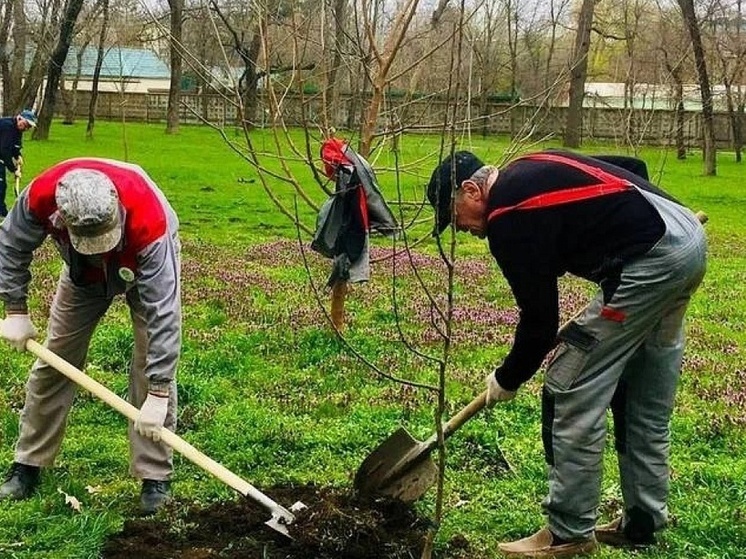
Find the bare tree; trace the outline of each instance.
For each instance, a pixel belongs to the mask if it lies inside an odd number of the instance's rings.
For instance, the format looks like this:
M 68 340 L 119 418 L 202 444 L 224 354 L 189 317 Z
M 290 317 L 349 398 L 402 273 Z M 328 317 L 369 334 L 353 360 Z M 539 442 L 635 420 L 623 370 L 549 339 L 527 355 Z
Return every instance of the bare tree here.
M 11 44 L 14 50 L 25 47 L 25 33 L 23 28 L 13 24 L 14 16 L 18 16 L 17 10 L 21 11 L 21 20 L 25 21 L 23 14 L 23 6 L 20 0 L 8 1 L 0 5 L 0 76 L 2 80 L 3 88 L 3 108 L 8 109 L 13 108 L 12 97 L 17 89 L 20 89 L 20 82 L 14 83 L 11 77 Z M 12 42 L 10 40 L 11 29 L 15 32 L 15 36 Z
M 686 159 L 686 155 L 687 151 L 684 139 L 684 122 L 685 118 L 684 103 L 684 91 L 682 73 L 682 69 L 683 63 L 686 59 L 686 55 L 677 57 L 679 58 L 672 61 L 672 56 L 667 49 L 662 48 L 663 59 L 665 66 L 669 73 L 673 81 L 673 97 L 672 101 L 674 106 L 674 135 L 677 154 L 677 159 L 682 160 Z
M 106 39 L 109 27 L 110 12 L 109 9 L 109 0 L 101 0 L 101 12 L 102 18 L 97 48 L 97 54 L 92 81 L 91 92 L 88 113 L 88 120 L 86 130 L 86 138 L 90 140 L 93 136 L 93 131 L 95 123 L 95 115 L 99 90 L 99 85 L 101 70 L 105 53 Z
M 519 78 L 522 94 L 529 97 L 551 89 L 556 81 L 559 74 L 563 73 L 566 69 L 557 65 L 557 51 L 563 47 L 561 42 L 562 36 L 561 29 L 565 27 L 564 20 L 570 0 L 550 0 L 546 4 L 540 1 L 534 3 L 530 17 L 524 16 L 524 24 L 521 30 L 521 41 L 523 45 L 522 56 L 523 63 L 518 65 L 522 73 Z M 522 14 L 528 11 L 522 9 Z
M 102 4 L 104 0 L 97 0 L 85 10 L 85 4 L 78 18 L 80 25 L 76 26 L 74 51 L 76 64 L 74 73 L 68 89 L 64 74 L 60 79 L 59 92 L 64 109 L 63 124 L 74 124 L 77 111 L 78 88 L 84 64 L 89 54 L 88 49 L 95 36 L 99 33 L 101 28 L 99 16 L 103 9 Z
M 684 97 L 684 81 L 686 76 L 685 72 L 690 55 L 691 40 L 678 14 L 657 0 L 658 15 L 655 40 L 652 44 L 652 49 L 660 64 L 664 73 L 661 81 L 670 84 L 671 100 L 669 107 L 674 110 L 672 129 L 673 140 L 676 148 L 677 159 L 682 160 L 686 159 L 687 151 L 684 135 L 685 114 Z
M 391 70 L 418 6 L 420 0 L 405 0 L 397 6 L 388 32 L 380 45 L 376 39 L 377 11 L 377 1 L 363 0 L 361 10 L 364 32 L 368 40 L 368 44 L 372 57 L 372 65 L 368 78 L 372 88 L 371 95 L 362 124 L 359 148 L 361 154 L 366 157 L 370 152 L 378 121 L 378 117 L 384 98 L 386 89 L 392 80 Z
M 625 106 L 627 113 L 625 121 L 625 135 L 628 145 L 635 145 L 637 132 L 635 124 L 635 116 L 638 112 L 635 105 L 637 78 L 637 63 L 639 58 L 637 53 L 638 39 L 640 35 L 640 29 L 644 14 L 640 0 L 629 1 L 625 0 L 622 11 L 623 17 L 623 33 L 627 63 L 627 68 L 625 74 Z
M 558 28 L 560 24 L 564 12 L 570 0 L 565 0 L 558 2 L 555 0 L 551 0 L 549 5 L 550 27 L 550 34 L 546 58 L 543 89 L 548 89 L 553 80 L 552 77 L 553 73 L 551 71 L 556 45 Z
M 20 107 L 33 107 L 36 103 L 36 97 L 43 82 L 48 65 L 47 63 L 51 55 L 59 29 L 59 23 L 58 14 L 60 14 L 61 0 L 45 0 L 38 5 L 39 13 L 37 19 L 37 26 L 34 32 L 35 44 L 32 58 L 25 73 L 25 79 L 18 95 L 15 100 L 15 106 Z M 25 54 L 20 55 L 18 75 L 22 77 L 25 65 Z
M 331 12 L 332 26 L 326 26 L 326 2 L 321 3 L 323 8 L 321 25 L 322 33 L 322 46 L 329 51 L 325 56 L 324 85 L 323 93 L 324 99 L 323 105 L 324 109 L 324 129 L 329 130 L 333 127 L 332 123 L 336 122 L 339 109 L 339 89 L 340 75 L 343 68 L 343 55 L 347 42 L 348 4 L 347 0 L 331 0 L 332 14 Z M 331 28 L 331 36 L 328 40 L 325 30 Z
M 513 102 L 518 95 L 518 62 L 519 58 L 518 45 L 519 30 L 521 25 L 520 16 L 520 4 L 518 0 L 504 0 L 505 4 L 505 10 L 507 17 L 507 37 L 509 57 L 510 79 L 509 89 L 510 101 Z M 510 111 L 510 127 L 511 137 L 515 136 L 516 132 L 515 111 Z
M 716 143 L 713 110 L 713 98 L 709 78 L 705 54 L 698 21 L 694 7 L 693 0 L 677 0 L 691 39 L 698 78 L 702 103 L 704 174 L 710 176 L 717 175 L 716 154 Z
M 217 0 L 210 0 L 211 9 L 217 14 L 229 36 L 234 51 L 239 57 L 243 64 L 243 72 L 239 80 L 239 88 L 242 104 L 242 117 L 252 128 L 255 124 L 258 103 L 258 88 L 261 75 L 258 69 L 262 36 L 266 31 L 269 16 L 266 11 L 257 9 L 254 13 L 243 13 L 233 10 L 229 12 L 221 7 Z
M 29 39 L 33 40 L 27 18 L 25 2 L 21 0 L 7 0 L 0 5 L 0 73 L 2 77 L 3 91 L 3 109 L 9 113 L 18 111 L 32 104 L 24 102 L 22 87 L 24 76 L 26 60 L 26 52 Z
M 582 135 L 583 103 L 588 64 L 594 8 L 597 0 L 583 0 L 579 14 L 576 35 L 575 46 L 570 74 L 569 95 L 569 100 L 563 145 L 567 147 L 576 148 L 580 146 Z
M 304 12 L 300 2 L 293 3 L 293 13 L 283 19 L 255 10 L 241 14 L 214 0 L 210 0 L 211 13 L 222 40 L 214 42 L 225 47 L 223 63 L 228 71 L 236 58 L 258 76 L 266 75 L 286 61 L 291 68 L 287 76 L 273 76 L 260 91 L 262 107 L 266 109 L 267 136 L 272 139 L 256 147 L 257 135 L 251 128 L 252 122 L 246 118 L 238 118 L 242 133 L 227 132 L 223 123 L 209 122 L 228 145 L 256 171 L 256 187 L 262 187 L 279 212 L 297 227 L 300 248 L 305 246 L 305 236 L 314 232 L 308 224 L 319 210 L 315 197 L 328 195 L 328 187 L 318 171 L 318 143 L 334 132 L 329 104 L 340 72 L 350 79 L 357 95 L 366 88 L 370 95 L 358 95 L 363 120 L 361 128 L 350 131 L 345 140 L 351 146 L 359 129 L 359 151 L 377 168 L 395 172 L 385 175 L 389 186 L 397 188 L 403 224 L 407 218 L 420 226 L 431 223 L 431 215 L 421 215 L 421 188 L 415 201 L 404 199 L 399 176 L 408 169 L 397 157 L 401 132 L 407 128 L 399 118 L 404 111 L 389 94 L 392 88 L 425 82 L 412 77 L 417 68 L 440 95 L 429 97 L 441 104 L 443 142 L 440 156 L 455 148 L 458 137 L 473 126 L 467 115 L 472 91 L 489 91 L 490 84 L 478 84 L 470 63 L 472 56 L 465 19 L 474 11 L 461 5 L 449 9 L 445 0 L 420 10 L 429 14 L 436 8 L 438 26 L 433 28 L 428 17 L 418 18 L 416 0 L 403 1 L 387 12 L 394 4 L 362 0 L 342 18 L 337 16 L 338 2 L 325 3 L 314 13 Z M 454 255 L 445 244 L 439 245 L 449 283 L 447 295 L 426 293 L 432 312 L 432 327 L 443 342 L 443 352 L 436 350 L 437 355 L 425 355 L 400 331 L 401 340 L 416 354 L 435 364 L 432 382 L 418 385 L 437 397 L 436 425 L 439 441 L 440 470 L 434 527 L 427 549 L 432 550 L 432 537 L 445 507 L 443 477 L 446 464 L 445 445 L 442 434 L 442 419 L 447 406 L 445 389 L 454 301 Z M 218 88 L 228 106 L 240 114 L 245 101 L 245 82 L 230 88 Z M 309 60 L 323 60 L 318 73 L 300 72 Z M 331 27 L 344 34 L 341 41 L 327 41 L 324 33 Z M 318 299 L 326 317 L 336 326 L 333 308 L 327 313 L 328 301 Z M 520 45 L 514 33 L 512 41 L 514 60 L 519 61 Z M 505 83 L 519 87 L 517 75 L 505 72 Z M 409 252 L 413 244 L 406 238 L 396 252 Z M 257 31 L 261 40 L 253 55 L 250 50 Z M 500 53 L 510 69 L 509 46 Z M 520 9 L 516 0 L 509 2 L 513 15 Z M 483 50 L 485 68 L 490 62 L 489 49 Z M 513 18 L 513 31 L 518 33 L 521 20 Z M 386 377 L 413 386 L 410 380 Z M 392 285 L 397 285 L 396 271 L 392 271 Z M 317 91 L 303 85 L 321 85 Z M 336 327 L 335 331 L 342 339 L 345 333 Z M 308 165 L 308 170 L 300 170 L 301 161 Z M 389 166 L 381 163 L 380 158 L 388 158 Z M 435 159 L 436 153 L 429 153 L 428 160 Z M 190 56 L 185 56 L 185 63 L 192 64 Z M 430 61 L 438 56 L 438 66 Z
M 89 44 L 93 37 L 87 34 L 78 45 L 75 51 L 75 72 L 72 78 L 69 89 L 67 86 L 65 76 L 61 75 L 59 83 L 59 94 L 63 109 L 63 124 L 74 124 L 77 105 L 77 101 L 78 85 L 81 77 L 83 66 L 83 61 Z
M 513 37 L 517 26 L 511 25 L 511 0 L 502 3 L 488 0 L 482 3 L 475 11 L 475 16 L 465 25 L 464 38 L 468 43 L 473 59 L 469 73 L 474 76 L 476 85 L 472 87 L 472 94 L 478 99 L 482 133 L 486 135 L 488 131 L 489 98 L 498 90 L 501 77 L 508 73 L 510 77 L 509 89 L 515 88 L 516 77 L 514 71 L 516 64 Z M 508 57 L 504 55 L 504 44 L 497 39 L 508 36 Z
M 47 66 L 47 79 L 42 106 L 39 113 L 38 124 L 34 131 L 33 136 L 34 140 L 48 139 L 49 131 L 55 108 L 57 92 L 63 68 L 72 40 L 75 25 L 83 4 L 83 0 L 68 0 L 59 31 L 58 41 Z
M 170 52 L 170 68 L 171 72 L 167 112 L 167 120 L 166 133 L 171 134 L 178 133 L 179 127 L 179 111 L 182 73 L 182 38 L 183 22 L 184 0 L 168 0 L 170 15 L 170 34 L 169 38 Z
M 713 19 L 708 26 L 712 32 L 710 39 L 719 64 L 719 74 L 725 90 L 726 106 L 731 129 L 732 144 L 737 162 L 741 162 L 743 146 L 743 126 L 744 108 L 746 104 L 746 93 L 744 89 L 744 70 L 746 66 L 746 42 L 743 35 L 743 26 L 744 18 L 742 8 L 742 0 L 736 0 L 735 6 L 726 5 L 721 2 L 716 2 Z

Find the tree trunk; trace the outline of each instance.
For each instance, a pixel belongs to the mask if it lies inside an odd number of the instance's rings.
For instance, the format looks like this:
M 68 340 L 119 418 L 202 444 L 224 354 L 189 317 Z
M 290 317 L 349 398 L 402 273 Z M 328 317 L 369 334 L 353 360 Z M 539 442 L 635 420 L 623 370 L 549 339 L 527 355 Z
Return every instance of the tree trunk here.
M 363 99 L 366 93 L 368 81 L 364 78 L 364 64 L 361 60 L 357 65 L 357 70 L 350 78 L 351 90 L 348 105 L 347 117 L 345 127 L 350 130 L 360 129 L 362 120 L 361 117 L 362 113 Z
M 717 174 L 716 163 L 716 149 L 713 110 L 713 102 L 704 50 L 699 27 L 694 9 L 693 0 L 677 0 L 682 12 L 692 43 L 701 95 L 702 102 L 704 175 L 713 176 Z
M 171 71 L 167 113 L 167 121 L 166 134 L 176 134 L 179 130 L 179 109 L 183 59 L 181 50 L 183 21 L 183 16 L 184 0 L 168 0 L 170 11 L 170 57 Z
M 45 10 L 40 16 L 41 27 L 38 31 L 38 39 L 33 57 L 28 70 L 25 74 L 25 80 L 15 100 L 15 105 L 19 108 L 29 108 L 35 106 L 38 93 L 44 79 L 47 63 L 50 57 L 57 33 L 59 22 L 57 18 L 60 11 L 61 0 L 53 0 L 51 4 L 45 4 Z M 20 55 L 19 65 L 19 84 L 23 74 L 25 53 Z
M 517 97 L 518 86 L 517 88 L 518 78 L 517 74 L 518 68 L 518 58 L 519 54 L 518 50 L 519 18 L 519 10 L 520 6 L 514 5 L 512 1 L 508 0 L 506 3 L 507 17 L 507 35 L 510 64 L 510 104 L 513 105 Z M 516 111 L 511 108 L 509 116 L 510 120 L 510 136 L 513 140 L 516 135 Z
M 72 41 L 75 24 L 83 4 L 83 0 L 68 0 L 60 29 L 58 41 L 48 65 L 47 80 L 44 97 L 39 115 L 37 126 L 34 130 L 33 136 L 34 140 L 47 140 L 55 108 L 57 91 L 64 64 Z
M 0 7 L 0 45 L 4 45 L 0 49 L 0 74 L 3 86 L 3 110 L 10 109 L 11 105 L 9 102 L 11 93 L 13 89 L 10 83 L 10 59 L 8 47 L 10 34 L 12 17 L 14 12 L 14 2 L 5 2 Z M 15 39 L 13 42 L 15 47 L 16 42 Z
M 245 67 L 243 75 L 240 82 L 241 86 L 243 110 L 243 117 L 250 129 L 256 126 L 256 116 L 258 105 L 258 87 L 259 75 L 256 69 L 256 64 L 260 51 L 262 34 L 258 25 L 254 30 L 251 43 L 248 51 L 242 55 Z M 267 78 L 272 78 L 268 73 Z
M 681 72 L 677 71 L 672 74 L 675 81 L 674 100 L 675 98 L 675 138 L 677 153 L 677 159 L 682 160 L 686 160 L 686 148 L 684 138 L 684 129 L 685 115 L 683 97 L 683 84 L 680 73 Z
M 481 134 L 483 138 L 487 138 L 489 131 L 489 106 L 488 101 L 489 91 L 483 87 L 479 97 L 479 114 L 481 118 Z M 513 129 L 513 124 L 511 120 L 511 133 Z M 514 112 L 511 110 L 511 118 Z
M 344 49 L 346 26 L 346 10 L 347 4 L 346 0 L 334 0 L 333 5 L 333 19 L 334 23 L 333 46 L 333 54 L 331 63 L 327 74 L 326 93 L 326 97 L 328 105 L 327 112 L 327 122 L 332 127 L 336 127 L 338 122 L 341 122 L 338 117 L 339 113 L 339 90 L 337 82 L 338 76 L 338 71 L 342 66 L 342 53 Z
M 364 116 L 362 125 L 361 138 L 359 146 L 360 155 L 364 157 L 368 157 L 371 151 L 374 134 L 375 132 L 381 105 L 383 104 L 384 96 L 384 89 L 374 84 L 369 103 Z
M 742 160 L 742 155 L 744 143 L 743 125 L 744 121 L 744 113 L 746 106 L 743 100 L 743 93 L 739 91 L 739 100 L 735 116 L 734 128 L 734 148 L 736 151 L 736 162 L 740 163 Z
M 2 76 L 3 90 L 3 109 L 7 114 L 14 113 L 26 107 L 21 101 L 21 93 L 25 69 L 28 31 L 27 19 L 25 13 L 25 6 L 23 0 L 7 0 L 5 5 L 2 22 L 0 22 L 0 44 L 6 47 L 0 50 L 0 72 Z M 11 28 L 12 30 L 12 54 L 8 50 Z
M 100 74 L 105 52 L 105 45 L 109 22 L 109 0 L 102 0 L 102 23 L 97 50 L 97 57 L 94 69 L 91 94 L 88 113 L 88 121 L 86 131 L 86 139 L 92 139 L 95 122 L 95 117 L 99 88 Z
M 65 111 L 63 124 L 74 125 L 77 108 L 78 86 L 82 71 L 82 60 L 85 52 L 88 47 L 90 39 L 87 39 L 86 42 L 79 46 L 76 56 L 76 72 L 70 88 L 67 92 L 70 95 L 65 95 L 64 82 L 62 78 L 60 82 L 60 92 L 63 96 L 63 100 L 65 107 Z
M 408 0 L 398 4 L 396 13 L 393 17 L 393 22 L 387 33 L 383 46 L 380 50 L 373 41 L 368 47 L 375 52 L 371 57 L 374 64 L 372 69 L 367 65 L 369 79 L 372 87 L 372 92 L 368 107 L 366 108 L 361 126 L 360 145 L 359 152 L 364 157 L 368 157 L 371 150 L 386 89 L 392 84 L 390 74 L 394 62 L 401 49 L 402 43 L 416 11 L 419 0 Z M 373 15 L 365 24 L 365 33 L 372 38 L 385 9 L 383 2 L 375 2 Z
M 266 31 L 267 20 L 268 16 L 264 14 L 260 16 L 260 21 L 253 29 L 251 41 L 247 49 L 244 40 L 245 33 L 237 31 L 222 11 L 216 0 L 210 0 L 210 7 L 219 17 L 233 38 L 233 47 L 244 65 L 244 69 L 238 85 L 241 102 L 241 109 L 238 116 L 244 121 L 239 124 L 248 128 L 253 128 L 258 104 L 258 82 L 260 75 L 257 71 L 257 63 L 261 45 L 262 31 Z M 268 74 L 268 78 L 272 77 Z
M 588 58 L 594 9 L 596 0 L 583 0 L 578 21 L 573 60 L 570 74 L 569 101 L 564 141 L 564 147 L 576 148 L 580 146 L 582 135 L 582 126 L 584 89 L 587 76 Z
M 731 130 L 732 138 L 732 146 L 736 155 L 736 160 L 740 162 L 740 149 L 738 145 L 740 142 L 740 129 L 738 116 L 735 104 L 732 85 L 728 79 L 724 79 L 725 95 L 727 107 L 727 112 Z

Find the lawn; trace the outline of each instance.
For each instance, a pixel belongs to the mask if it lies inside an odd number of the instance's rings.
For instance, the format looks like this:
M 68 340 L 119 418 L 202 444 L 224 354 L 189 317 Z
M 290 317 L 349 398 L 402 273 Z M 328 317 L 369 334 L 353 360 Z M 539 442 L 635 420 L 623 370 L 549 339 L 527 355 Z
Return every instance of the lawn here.
M 364 364 L 358 355 L 386 373 L 419 382 L 437 383 L 437 370 L 427 356 L 441 356 L 442 344 L 430 323 L 429 302 L 406 257 L 390 258 L 392 241 L 374 239 L 371 282 L 354 287 L 347 300 L 348 324 L 343 344 L 325 323 L 327 261 L 308 251 L 309 238 L 272 204 L 257 172 L 229 148 L 217 132 L 205 127 L 183 127 L 179 135 L 165 136 L 162 127 L 100 122 L 93 140 L 87 141 L 83 122 L 70 127 L 55 123 L 48 142 L 25 141 L 25 179 L 63 158 L 88 155 L 127 159 L 142 165 L 166 193 L 180 217 L 184 244 L 183 271 L 184 343 L 179 372 L 179 435 L 258 487 L 309 483 L 345 489 L 366 454 L 402 424 L 420 440 L 433 432 L 434 394 L 386 380 Z M 655 559 L 702 558 L 720 559 L 746 557 L 746 256 L 746 191 L 743 168 L 730 153 L 720 153 L 718 177 L 702 177 L 701 155 L 693 153 L 681 163 L 670 150 L 647 148 L 641 152 L 655 178 L 668 191 L 709 216 L 710 255 L 708 276 L 691 305 L 688 323 L 689 342 L 673 425 L 671 500 L 672 525 L 658 547 L 634 556 Z M 138 483 L 127 475 L 126 421 L 92 396 L 81 393 L 70 415 L 66 438 L 55 468 L 46 471 L 40 492 L 28 501 L 0 506 L 0 557 L 35 559 L 97 558 L 103 542 L 137 512 Z M 477 416 L 448 442 L 445 512 L 435 549 L 442 552 L 457 534 L 467 538 L 473 559 L 497 557 L 495 542 L 527 535 L 543 524 L 540 502 L 547 488 L 540 435 L 540 372 L 523 388 L 515 401 Z M 454 413 L 482 389 L 482 378 L 508 351 L 517 314 L 508 288 L 482 241 L 458 237 L 455 279 L 455 317 L 447 382 L 448 414 Z M 431 214 L 407 203 L 420 201 L 441 140 L 426 136 L 403 137 L 399 151 L 382 150 L 371 158 L 388 201 L 410 223 L 409 242 L 418 242 L 412 259 L 424 284 L 442 301 L 446 291 L 445 268 L 428 234 Z M 121 301 L 112 308 L 94 337 L 87 372 L 119 394 L 125 395 L 131 343 L 127 311 Z M 0 346 L 0 467 L 11 464 L 27 374 L 32 358 Z M 230 499 L 233 491 L 177 456 L 173 495 L 186 506 Z M 32 317 L 43 329 L 60 262 L 46 244 L 33 265 Z M 288 183 L 269 175 L 266 186 L 311 230 L 316 216 Z M 606 456 L 601 518 L 608 519 L 619 512 L 620 492 L 613 451 Z M 316 206 L 326 197 L 305 165 L 294 155 L 287 165 Z M 562 283 L 563 312 L 567 317 L 580 307 L 589 287 L 570 278 Z M 475 139 L 459 146 L 473 149 L 489 162 L 498 162 L 507 144 L 504 139 Z M 274 139 L 267 131 L 255 131 L 251 139 L 257 152 L 274 153 Z M 433 515 L 433 490 L 416 504 L 422 516 Z M 585 152 L 624 152 L 612 145 L 586 146 Z M 262 163 L 281 176 L 281 163 L 267 154 Z M 599 558 L 627 558 L 624 552 L 604 549 Z M 65 503 L 66 493 L 82 502 L 80 513 Z M 226 138 L 242 144 L 242 135 L 229 129 Z

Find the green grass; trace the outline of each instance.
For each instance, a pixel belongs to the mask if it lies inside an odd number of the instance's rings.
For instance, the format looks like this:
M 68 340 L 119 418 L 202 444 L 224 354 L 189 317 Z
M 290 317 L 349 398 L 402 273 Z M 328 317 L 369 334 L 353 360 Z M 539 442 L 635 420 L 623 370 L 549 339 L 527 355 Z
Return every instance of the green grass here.
M 180 435 L 258 487 L 304 482 L 347 487 L 356 468 L 371 449 L 402 424 L 419 439 L 432 433 L 433 394 L 380 379 L 328 331 L 298 247 L 296 228 L 271 203 L 256 172 L 208 128 L 183 127 L 179 136 L 165 136 L 161 127 L 98 122 L 94 141 L 84 141 L 84 123 L 66 127 L 55 123 L 49 142 L 25 141 L 26 178 L 65 157 L 90 155 L 123 158 L 141 164 L 164 190 L 181 218 L 184 247 L 184 343 L 180 368 Z M 746 214 L 742 166 L 734 163 L 732 154 L 720 154 L 718 177 L 701 177 L 701 158 L 695 154 L 680 163 L 671 152 L 650 148 L 640 152 L 664 188 L 709 216 L 710 260 L 707 278 L 691 306 L 688 325 L 690 339 L 673 427 L 671 512 L 674 522 L 660 547 L 634 556 L 659 559 L 743 557 L 746 546 L 746 381 L 744 345 L 746 341 Z M 91 396 L 81 393 L 71 414 L 66 438 L 55 468 L 46 472 L 41 490 L 32 500 L 0 506 L 0 558 L 96 558 L 103 540 L 136 512 L 137 482 L 128 477 L 126 421 Z M 540 502 L 547 488 L 540 439 L 539 373 L 512 403 L 476 417 L 449 441 L 446 512 L 437 543 L 441 547 L 456 534 L 464 534 L 473 546 L 473 558 L 496 557 L 496 542 L 529 534 L 543 523 Z M 454 348 L 448 378 L 448 413 L 453 413 L 482 389 L 483 375 L 507 353 L 512 335 L 513 301 L 483 242 L 459 237 L 456 284 L 459 319 L 454 325 Z M 348 298 L 348 341 L 355 350 L 386 373 L 435 384 L 438 375 L 430 361 L 409 351 L 408 343 L 427 355 L 440 355 L 440 342 L 429 325 L 428 302 L 404 261 L 398 266 L 397 305 L 407 344 L 401 342 L 391 301 L 391 262 L 386 260 L 374 264 L 371 283 L 355 287 Z M 420 201 L 439 145 L 438 137 L 404 137 L 399 157 L 384 149 L 373 157 L 380 184 L 397 213 L 398 185 L 403 201 Z M 131 342 L 126 308 L 120 301 L 109 312 L 93 340 L 88 373 L 123 396 Z M 11 462 L 30 357 L 1 348 L 0 465 Z M 183 459 L 177 458 L 175 494 L 180 501 L 204 503 L 233 497 L 232 491 Z M 31 309 L 38 327 L 43 327 L 60 262 L 46 245 L 35 262 Z M 432 241 L 417 247 L 423 281 L 439 298 L 444 292 L 444 270 Z M 618 511 L 620 496 L 614 454 L 606 453 L 602 516 L 607 519 Z M 297 160 L 290 165 L 294 176 L 317 204 L 326 198 L 307 168 Z M 493 138 L 465 143 L 490 162 L 498 162 L 508 142 Z M 581 305 L 589 287 L 570 279 L 561 286 L 568 316 Z M 321 290 L 329 272 L 329 262 L 306 251 L 311 278 Z M 293 213 L 295 204 L 292 187 L 271 176 L 267 183 Z M 271 152 L 274 144 L 269 132 L 256 131 L 251 138 L 257 150 Z M 426 212 L 410 233 L 410 241 L 428 236 L 430 214 Z M 80 514 L 67 507 L 61 492 L 76 496 L 84 505 Z M 312 229 L 316 214 L 298 202 L 300 219 Z M 423 514 L 433 514 L 433 491 L 418 503 Z M 623 551 L 602 550 L 600 558 L 628 557 Z M 509 473 L 498 468 L 501 451 L 513 467 Z M 612 146 L 587 146 L 589 152 L 619 152 Z M 280 173 L 278 160 L 263 156 L 263 164 Z M 374 248 L 385 250 L 391 243 L 376 238 Z M 241 136 L 228 130 L 229 139 L 241 143 Z M 396 180 L 397 161 L 403 173 Z M 408 205 L 404 216 L 416 214 Z

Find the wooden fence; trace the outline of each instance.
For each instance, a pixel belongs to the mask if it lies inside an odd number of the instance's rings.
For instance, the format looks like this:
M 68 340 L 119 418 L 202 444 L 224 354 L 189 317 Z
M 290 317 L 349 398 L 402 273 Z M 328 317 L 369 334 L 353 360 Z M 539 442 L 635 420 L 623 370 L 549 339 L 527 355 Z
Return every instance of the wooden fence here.
M 668 110 L 618 109 L 593 107 L 584 109 L 582 138 L 586 140 L 609 140 L 625 144 L 673 145 L 675 112 Z M 469 122 L 473 134 L 527 136 L 537 138 L 545 136 L 562 136 L 567 112 L 565 107 L 538 108 L 527 105 L 512 106 L 498 103 L 488 103 L 481 108 L 477 102 L 459 105 L 458 123 Z M 381 129 L 405 129 L 411 132 L 435 133 L 441 130 L 446 115 L 451 116 L 451 107 L 443 100 L 431 97 L 411 99 L 393 97 L 388 98 L 380 119 Z M 148 93 L 108 93 L 100 92 L 98 98 L 96 118 L 108 120 L 126 120 L 155 123 L 165 123 L 168 98 L 166 92 Z M 235 104 L 225 97 L 215 94 L 182 94 L 179 114 L 181 123 L 211 123 L 221 126 L 237 125 L 237 112 Z M 322 106 L 319 96 L 286 95 L 283 99 L 282 114 L 286 124 L 293 126 L 320 126 Z M 330 121 L 339 129 L 356 129 L 360 121 L 360 97 L 350 94 L 341 97 Z M 687 147 L 701 146 L 702 130 L 702 117 L 700 112 L 685 112 L 683 134 Z M 721 148 L 731 147 L 732 136 L 727 113 L 715 113 L 715 126 L 717 145 Z M 90 92 L 78 91 L 76 101 L 76 117 L 86 118 Z M 257 112 L 256 126 L 267 126 L 264 98 L 260 97 L 260 106 Z

